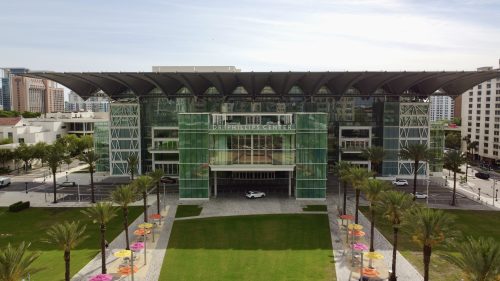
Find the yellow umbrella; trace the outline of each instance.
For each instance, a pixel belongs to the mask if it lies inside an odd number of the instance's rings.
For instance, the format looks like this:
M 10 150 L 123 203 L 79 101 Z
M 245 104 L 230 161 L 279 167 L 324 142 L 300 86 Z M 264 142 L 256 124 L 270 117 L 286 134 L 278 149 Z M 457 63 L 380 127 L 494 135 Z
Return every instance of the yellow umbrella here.
M 142 223 L 137 226 L 140 228 L 146 228 L 146 229 L 154 227 L 153 226 L 153 224 L 149 223 Z
M 119 251 L 118 251 L 114 253 L 114 256 L 119 258 L 130 257 L 131 255 L 131 250 L 128 250 L 124 249 Z
M 363 228 L 363 226 L 358 224 L 349 224 L 348 227 L 349 230 L 362 230 Z
M 377 252 L 367 252 L 369 253 L 365 253 L 364 256 L 370 259 L 382 259 L 384 257 L 381 253 Z

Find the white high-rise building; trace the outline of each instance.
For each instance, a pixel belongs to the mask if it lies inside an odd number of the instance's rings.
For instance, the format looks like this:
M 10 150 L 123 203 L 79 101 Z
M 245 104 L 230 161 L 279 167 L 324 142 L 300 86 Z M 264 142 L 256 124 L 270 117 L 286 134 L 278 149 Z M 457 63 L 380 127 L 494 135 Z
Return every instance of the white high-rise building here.
M 478 146 L 474 153 L 474 159 L 480 160 L 486 165 L 494 165 L 500 159 L 499 155 L 500 151 L 500 76 L 475 86 L 462 94 L 462 137 L 468 136 L 471 142 L 478 141 Z M 478 68 L 478 71 L 492 70 L 493 67 Z
M 454 100 L 451 98 L 447 96 L 431 96 L 430 119 L 431 122 L 433 122 L 441 120 L 452 120 L 454 116 Z

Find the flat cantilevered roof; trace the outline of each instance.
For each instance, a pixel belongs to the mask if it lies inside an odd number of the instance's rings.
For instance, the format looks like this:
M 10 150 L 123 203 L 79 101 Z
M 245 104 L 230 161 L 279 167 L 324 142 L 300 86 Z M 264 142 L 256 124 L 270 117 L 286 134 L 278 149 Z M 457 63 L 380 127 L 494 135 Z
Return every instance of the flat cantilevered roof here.
M 423 96 L 438 95 L 457 96 L 476 85 L 483 82 L 500 76 L 500 71 L 496 70 L 488 71 L 466 71 L 454 72 L 450 71 L 436 72 L 372 72 L 368 71 L 362 72 L 170 72 L 94 72 L 80 73 L 58 72 L 32 72 L 21 75 L 37 78 L 45 78 L 61 84 L 72 90 L 83 98 L 87 98 L 98 91 L 102 91 L 112 98 L 128 97 L 131 92 L 139 97 L 150 95 L 152 90 L 158 89 L 168 97 L 187 97 L 189 94 L 200 98 L 250 98 L 254 99 L 265 98 L 309 97 L 317 95 L 325 96 L 325 86 L 327 96 L 334 96 L 338 97 L 346 95 L 353 96 Z M 301 89 L 291 95 L 290 90 L 295 87 Z M 244 88 L 244 94 L 234 90 L 240 87 Z M 266 92 L 261 91 L 266 87 L 271 87 Z M 188 89 L 180 94 L 179 89 Z M 356 91 L 347 91 L 354 88 Z

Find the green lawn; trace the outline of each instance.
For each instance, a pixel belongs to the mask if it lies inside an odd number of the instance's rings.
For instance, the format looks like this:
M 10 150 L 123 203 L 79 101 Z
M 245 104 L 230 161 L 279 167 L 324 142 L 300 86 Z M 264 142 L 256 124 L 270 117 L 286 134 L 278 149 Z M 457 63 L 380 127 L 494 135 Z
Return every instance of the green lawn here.
M 44 270 L 31 276 L 31 280 L 40 281 L 47 280 L 51 280 L 55 281 L 64 280 L 64 267 L 63 252 L 55 248 L 54 245 L 41 242 L 40 240 L 46 237 L 45 234 L 47 229 L 53 224 L 66 220 L 70 221 L 77 220 L 87 224 L 87 229 L 86 233 L 90 236 L 71 252 L 71 274 L 74 275 L 85 265 L 100 251 L 99 232 L 99 228 L 80 212 L 83 208 L 32 208 L 16 213 L 7 212 L 7 208 L 0 208 L 0 233 L 5 235 L 0 235 L 0 247 L 4 247 L 9 243 L 16 245 L 23 241 L 31 242 L 30 250 L 42 251 L 41 255 L 34 265 L 45 268 Z M 108 226 L 106 236 L 108 241 L 112 241 L 123 229 L 121 210 Z M 135 220 L 141 213 L 142 207 L 130 207 L 130 221 Z
M 325 205 L 307 205 L 301 209 L 306 212 L 326 212 L 327 210 L 327 206 Z
M 500 216 L 500 212 L 496 211 L 443 210 L 455 216 L 455 222 L 456 230 L 458 230 L 466 236 L 472 236 L 477 237 L 481 236 L 488 237 L 493 237 L 495 240 L 500 241 Z M 441 245 L 433 249 L 433 253 L 431 258 L 430 275 L 430 280 L 451 281 L 460 280 L 459 269 L 440 258 L 436 253 L 443 251 L 447 251 L 447 249 Z M 421 247 L 412 241 L 409 233 L 406 233 L 403 228 L 398 240 L 398 247 L 401 253 L 415 266 L 423 273 L 423 257 Z M 392 229 L 389 223 L 385 219 L 378 217 L 377 227 L 386 238 L 392 243 Z M 368 213 L 368 207 L 359 208 L 366 214 Z
M 241 281 L 250 280 L 266 281 L 271 280 L 303 281 L 308 280 L 336 280 L 333 260 L 328 218 L 326 214 L 291 214 L 289 215 L 264 215 L 209 218 L 175 221 L 169 242 L 167 255 L 164 261 L 159 280 L 199 280 L 210 281 L 237 280 Z
M 195 216 L 199 216 L 203 208 L 198 205 L 178 205 L 176 212 L 175 218 L 191 217 Z

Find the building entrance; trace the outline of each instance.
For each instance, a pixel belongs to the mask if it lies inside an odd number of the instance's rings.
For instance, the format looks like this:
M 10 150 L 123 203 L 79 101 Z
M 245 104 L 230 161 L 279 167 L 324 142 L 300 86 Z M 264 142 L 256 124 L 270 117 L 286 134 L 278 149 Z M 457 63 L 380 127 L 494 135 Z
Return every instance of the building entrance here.
M 289 176 L 290 172 L 277 171 L 253 172 L 241 172 L 217 172 L 217 191 L 215 191 L 215 182 L 212 186 L 212 193 L 215 197 L 215 192 L 217 192 L 217 196 L 228 194 L 239 194 L 243 195 L 246 191 L 253 190 L 261 191 L 267 194 L 276 194 L 289 195 Z M 293 187 L 292 185 L 291 195 L 294 196 Z

